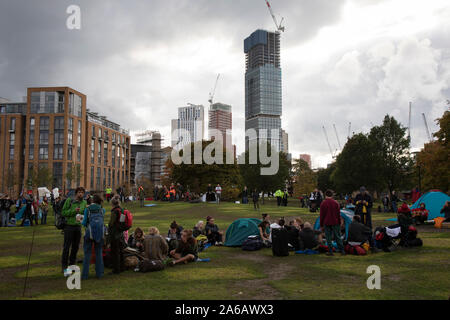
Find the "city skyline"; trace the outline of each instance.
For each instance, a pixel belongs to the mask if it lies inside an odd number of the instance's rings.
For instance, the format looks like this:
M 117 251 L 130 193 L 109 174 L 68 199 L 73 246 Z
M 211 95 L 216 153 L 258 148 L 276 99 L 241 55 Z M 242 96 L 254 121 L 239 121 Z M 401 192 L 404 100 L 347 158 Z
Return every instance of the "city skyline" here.
M 126 4 L 115 1 L 79 1 L 82 17 L 81 30 L 68 30 L 65 26 L 69 1 L 42 1 L 38 2 L 10 1 L 0 12 L 0 96 L 15 102 L 22 101 L 23 87 L 65 85 L 84 92 L 89 98 L 88 105 L 131 131 L 130 136 L 145 129 L 159 130 L 166 140 L 170 139 L 170 119 L 176 118 L 177 108 L 189 101 L 207 106 L 208 93 L 218 72 L 222 77 L 217 88 L 215 100 L 233 105 L 233 141 L 239 154 L 245 149 L 241 136 L 244 132 L 244 58 L 242 54 L 242 40 L 256 29 L 275 30 L 274 26 L 263 0 L 246 1 L 241 3 L 225 1 L 154 1 L 150 4 L 131 0 Z M 325 167 L 332 159 L 321 128 L 325 124 L 334 151 L 338 140 L 330 133 L 335 122 L 341 142 L 345 142 L 349 121 L 354 132 L 368 132 L 372 124 L 380 124 L 385 114 L 390 113 L 407 127 L 409 102 L 413 101 L 411 134 L 413 150 L 419 148 L 428 140 L 420 114 L 426 113 L 431 132 L 437 131 L 434 121 L 446 109 L 445 98 L 449 96 L 450 52 L 448 41 L 450 10 L 447 1 L 409 1 L 407 7 L 400 1 L 350 1 L 271 2 L 277 14 L 285 17 L 286 30 L 281 36 L 283 76 L 283 128 L 290 136 L 289 149 L 292 154 L 307 153 L 312 155 L 314 167 Z M 39 37 L 50 32 L 52 37 Z

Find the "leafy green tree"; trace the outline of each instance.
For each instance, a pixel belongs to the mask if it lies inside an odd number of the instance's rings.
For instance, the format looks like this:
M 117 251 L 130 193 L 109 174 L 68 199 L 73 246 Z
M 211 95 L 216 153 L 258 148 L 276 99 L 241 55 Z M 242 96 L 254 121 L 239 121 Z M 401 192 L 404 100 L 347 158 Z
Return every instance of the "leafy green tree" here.
M 350 193 L 364 185 L 366 188 L 375 189 L 379 184 L 378 178 L 379 174 L 377 164 L 374 160 L 374 146 L 365 134 L 360 133 L 354 135 L 348 140 L 340 154 L 338 155 L 336 160 L 335 169 L 331 175 L 330 180 L 335 186 L 338 193 Z
M 409 153 L 410 143 L 410 139 L 406 135 L 407 128 L 403 126 L 392 117 L 386 115 L 381 126 L 374 126 L 371 130 L 368 137 L 369 142 L 373 147 L 373 154 L 372 161 L 376 164 L 378 174 L 381 179 L 381 187 L 387 187 L 390 192 L 399 187 L 405 187 L 404 183 L 411 170 L 412 164 Z
M 292 167 L 294 178 L 294 196 L 297 197 L 301 196 L 305 194 L 309 194 L 312 191 L 317 187 L 317 175 L 309 166 L 307 162 L 302 159 L 294 159 L 294 163 Z
M 79 186 L 81 181 L 81 177 L 83 176 L 83 173 L 81 169 L 80 164 L 72 164 L 72 165 L 66 173 L 66 175 L 65 175 L 68 186 L 70 189 L 72 186 L 72 182 L 75 181 L 77 185 L 78 186 Z
M 173 183 L 181 183 L 186 189 L 189 188 L 190 192 L 201 193 L 206 192 L 209 182 L 213 188 L 218 184 L 220 184 L 222 188 L 225 201 L 227 197 L 232 197 L 234 194 L 232 190 L 236 188 L 239 189 L 242 187 L 242 179 L 239 168 L 236 162 L 232 164 L 226 164 L 226 152 L 224 147 L 222 151 L 223 155 L 222 164 L 215 163 L 211 164 L 206 164 L 204 157 L 202 157 L 202 164 L 194 164 L 194 149 L 196 145 L 201 144 L 202 153 L 210 145 L 211 141 L 203 141 L 190 144 L 191 156 L 191 164 L 183 163 L 177 165 L 173 163 L 172 159 L 168 160 L 167 167 L 167 179 L 166 184 Z M 210 153 L 214 157 L 217 155 L 215 150 Z M 184 156 L 184 151 L 180 151 L 180 155 Z
M 239 166 L 244 183 L 252 193 L 255 188 L 263 194 L 262 202 L 264 205 L 264 193 L 272 192 L 278 189 L 284 190 L 289 179 L 290 171 L 290 164 L 285 153 L 282 152 L 278 153 L 279 165 L 278 171 L 273 175 L 261 175 L 261 168 L 267 167 L 270 165 L 264 165 L 258 160 L 256 164 L 249 164 L 249 151 L 246 151 L 245 155 L 246 163 Z M 268 156 L 271 156 L 271 148 L 270 143 L 267 143 Z M 260 146 L 260 144 L 257 148 L 258 155 Z
M 450 153 L 450 146 L 449 142 L 450 132 L 450 111 L 446 111 L 441 118 L 437 119 L 437 122 L 441 128 L 434 135 L 438 140 L 425 144 L 424 147 L 417 156 L 417 160 L 416 167 L 421 169 L 422 185 L 422 190 L 439 189 L 445 192 L 449 191 L 450 171 L 450 161 L 449 157 Z
M 328 168 L 324 169 L 319 169 L 317 172 L 317 184 L 319 189 L 324 191 L 328 189 L 335 190 L 336 190 L 336 186 L 334 182 L 331 177 L 332 177 L 332 175 L 336 169 L 336 162 L 333 162 Z

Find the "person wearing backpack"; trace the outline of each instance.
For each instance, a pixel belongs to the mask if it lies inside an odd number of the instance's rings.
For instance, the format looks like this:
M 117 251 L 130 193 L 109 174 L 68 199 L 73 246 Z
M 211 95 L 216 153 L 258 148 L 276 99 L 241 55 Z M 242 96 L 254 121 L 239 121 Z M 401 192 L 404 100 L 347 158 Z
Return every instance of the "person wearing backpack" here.
M 90 261 L 91 259 L 92 249 L 93 245 L 95 249 L 95 269 L 97 278 L 101 278 L 104 273 L 104 266 L 103 262 L 102 249 L 104 241 L 104 221 L 105 209 L 101 206 L 103 199 L 97 194 L 93 196 L 93 201 L 84 211 L 84 216 L 82 224 L 86 229 L 84 239 L 83 250 L 84 248 L 84 257 L 82 275 L 82 279 L 84 280 L 88 279 Z
M 75 191 L 76 198 L 72 200 L 69 198 L 66 200 L 62 209 L 62 215 L 66 221 L 64 228 L 64 245 L 62 255 L 62 265 L 63 273 L 71 265 L 75 265 L 77 260 L 76 259 L 81 238 L 81 226 L 80 219 L 76 216 L 83 214 L 87 204 L 85 200 L 83 199 L 85 191 L 84 187 L 78 187 Z M 70 258 L 69 255 L 69 249 L 70 251 Z
M 125 270 L 124 262 L 124 258 L 122 248 L 125 242 L 124 235 L 123 236 L 124 230 L 123 224 L 120 220 L 123 211 L 120 205 L 120 200 L 115 196 L 111 201 L 112 208 L 110 220 L 108 226 L 108 231 L 109 241 L 111 248 L 111 257 L 113 268 L 112 273 L 117 274 Z

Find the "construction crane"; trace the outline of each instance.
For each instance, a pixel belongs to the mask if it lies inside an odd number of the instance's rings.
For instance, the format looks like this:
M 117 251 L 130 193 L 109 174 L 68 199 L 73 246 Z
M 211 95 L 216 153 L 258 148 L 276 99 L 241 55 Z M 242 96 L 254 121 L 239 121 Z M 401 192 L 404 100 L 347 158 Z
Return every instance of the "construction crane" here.
M 348 134 L 347 138 L 350 139 L 351 127 L 351 122 L 349 122 L 348 133 Z
M 411 119 L 412 103 L 411 101 L 409 104 L 409 112 L 408 127 L 408 137 L 409 141 L 411 136 L 410 135 Z
M 329 140 L 325 127 L 323 125 L 322 129 L 323 127 L 323 131 L 328 145 L 330 152 L 332 156 L 332 159 L 335 159 L 335 156 L 332 150 Z
M 430 142 L 432 142 L 433 141 L 429 131 L 429 128 L 427 122 L 426 117 L 424 113 L 422 113 L 422 115 L 426 129 L 427 135 Z
M 220 76 L 220 72 L 217 76 L 213 90 L 213 91 L 209 93 L 209 100 L 208 100 L 211 106 L 213 103 L 213 101 L 214 97 L 218 82 Z
M 268 0 L 265 0 L 270 13 L 276 26 L 278 33 L 279 31 L 284 32 L 285 28 L 286 27 L 282 26 L 282 23 L 284 19 L 283 16 L 279 24 L 278 23 L 276 18 L 274 14 L 270 4 Z
M 334 129 L 335 133 L 338 143 L 339 149 L 342 149 L 340 141 L 338 135 L 335 124 L 333 124 Z

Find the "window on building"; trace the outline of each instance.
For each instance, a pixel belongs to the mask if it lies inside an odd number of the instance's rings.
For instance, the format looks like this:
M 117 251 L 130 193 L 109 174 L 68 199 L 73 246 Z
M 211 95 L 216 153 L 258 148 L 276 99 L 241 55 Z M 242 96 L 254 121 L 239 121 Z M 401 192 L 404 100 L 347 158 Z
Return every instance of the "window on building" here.
M 40 132 L 39 137 L 39 144 L 42 145 L 48 145 L 49 143 L 48 138 L 49 140 L 49 133 L 47 132 Z
M 53 159 L 56 160 L 63 160 L 63 146 L 61 146 L 57 145 L 59 146 L 54 146 L 54 155 Z
M 104 168 L 103 171 L 103 187 L 102 189 L 103 191 L 106 187 L 106 168 Z
M 60 188 L 62 187 L 63 175 L 63 163 L 61 162 L 53 162 L 53 187 L 57 187 Z
M 111 163 L 114 168 L 115 166 L 115 159 L 116 161 L 115 154 L 116 154 L 115 147 L 116 147 L 113 143 L 112 148 L 111 156 L 112 154 Z
M 100 182 L 101 184 L 101 168 L 97 167 L 96 183 L 96 189 L 98 190 L 102 190 L 101 187 Z
M 81 148 L 79 145 L 77 148 L 77 161 L 80 162 L 81 160 Z
M 102 145 L 100 141 L 98 143 L 98 165 L 101 165 L 101 159 L 102 149 Z
M 54 120 L 54 129 L 57 130 L 64 130 L 64 117 L 55 117 Z
M 101 138 L 102 136 L 102 128 L 98 128 L 98 137 Z
M 30 119 L 30 131 L 35 129 L 35 119 L 36 118 L 32 117 Z
M 94 168 L 95 167 L 91 166 L 90 179 L 90 188 L 93 189 L 94 189 Z
M 72 160 L 73 156 L 72 158 L 73 151 L 73 147 L 69 145 L 67 149 L 68 150 L 67 159 L 68 160 Z
M 41 145 L 39 148 L 39 160 L 48 160 L 48 146 L 42 147 Z
M 15 149 L 13 145 L 11 147 L 10 145 L 9 154 L 9 160 L 14 160 L 14 155 Z
M 115 188 L 115 171 L 113 168 L 112 173 L 112 187 L 114 191 Z
M 105 141 L 104 146 L 104 158 L 103 156 L 104 161 L 104 165 L 107 166 L 108 164 L 108 145 Z
M 69 146 L 73 146 L 73 134 L 72 132 L 68 132 L 68 144 Z
M 112 169 L 108 168 L 108 186 L 111 186 L 111 170 Z
M 92 126 L 92 137 L 95 137 L 97 135 L 95 134 L 96 130 L 95 126 Z
M 47 130 L 49 130 L 49 117 L 40 117 L 40 121 L 39 128 L 40 131 Z
M 54 132 L 54 145 L 63 145 L 64 143 L 64 132 L 59 130 Z
M 15 144 L 15 133 L 10 133 L 10 146 L 14 146 Z
M 69 123 L 68 130 L 73 132 L 73 118 L 70 118 L 69 116 Z
M 16 124 L 16 118 L 11 118 L 10 121 L 10 130 L 15 130 Z
M 30 145 L 29 148 L 29 152 L 28 156 L 29 154 L 28 159 L 30 160 L 34 160 L 34 145 Z
M 93 142 L 91 142 L 91 164 L 94 164 L 95 152 L 95 143 Z

